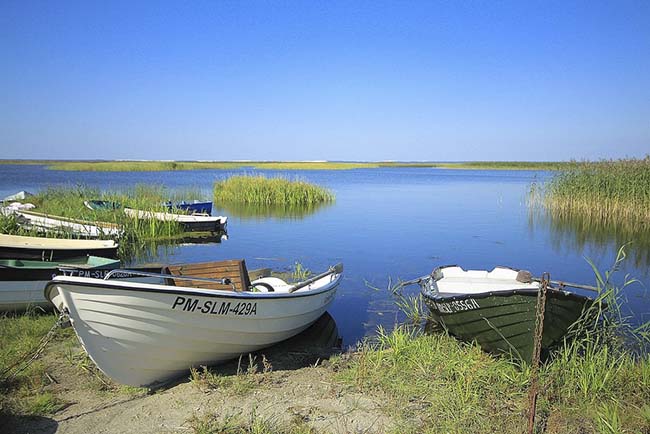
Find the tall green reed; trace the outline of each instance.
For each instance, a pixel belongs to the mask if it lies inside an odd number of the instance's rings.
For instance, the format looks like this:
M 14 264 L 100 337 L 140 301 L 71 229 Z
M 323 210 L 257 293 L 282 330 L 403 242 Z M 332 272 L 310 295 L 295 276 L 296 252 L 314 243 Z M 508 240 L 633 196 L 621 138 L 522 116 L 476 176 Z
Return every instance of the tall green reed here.
M 315 204 L 333 202 L 334 194 L 325 188 L 300 180 L 291 180 L 281 177 L 268 178 L 261 175 L 252 175 L 248 176 L 232 176 L 222 181 L 216 182 L 214 186 L 214 198 L 217 203 L 237 203 L 263 205 L 310 206 Z
M 561 215 L 578 213 L 595 221 L 622 220 L 628 221 L 632 224 L 639 225 L 650 220 L 650 155 L 642 159 L 626 159 L 576 163 L 567 170 L 561 172 L 545 185 L 539 197 L 544 206 L 556 214 Z

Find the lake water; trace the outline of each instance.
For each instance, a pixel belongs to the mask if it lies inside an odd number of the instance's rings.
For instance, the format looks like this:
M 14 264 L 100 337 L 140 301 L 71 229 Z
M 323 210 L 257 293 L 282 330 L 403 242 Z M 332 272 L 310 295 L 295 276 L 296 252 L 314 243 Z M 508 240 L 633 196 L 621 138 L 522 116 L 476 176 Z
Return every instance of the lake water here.
M 374 333 L 378 324 L 390 328 L 400 319 L 386 289 L 389 279 L 410 279 L 426 274 L 439 265 L 457 264 L 466 269 L 491 269 L 499 264 L 530 270 L 535 276 L 549 271 L 552 278 L 594 285 L 594 273 L 585 258 L 590 258 L 602 272 L 612 265 L 621 242 L 639 240 L 622 240 L 615 235 L 591 238 L 584 228 L 558 227 L 547 216 L 532 214 L 526 202 L 531 183 L 543 181 L 552 175 L 547 172 L 459 170 L 423 168 L 390 168 L 341 171 L 275 171 L 246 169 L 225 171 L 213 170 L 162 172 L 67 172 L 46 170 L 43 166 L 1 165 L 0 170 L 0 197 L 24 190 L 35 192 L 49 186 L 82 184 L 105 189 L 129 187 L 138 183 L 161 184 L 171 189 L 201 189 L 209 199 L 215 181 L 235 174 L 252 173 L 301 179 L 327 187 L 336 194 L 336 202 L 307 214 L 290 217 L 252 216 L 216 205 L 212 213 L 229 215 L 228 240 L 221 243 L 188 245 L 157 249 L 158 261 L 191 262 L 245 257 L 249 269 L 268 267 L 289 269 L 297 261 L 316 273 L 339 261 L 345 264 L 344 278 L 330 311 L 346 346 Z M 627 272 L 640 281 L 627 289 L 627 305 L 639 322 L 650 320 L 650 297 L 646 289 L 650 281 L 647 259 L 647 244 L 640 243 L 617 275 L 620 283 Z

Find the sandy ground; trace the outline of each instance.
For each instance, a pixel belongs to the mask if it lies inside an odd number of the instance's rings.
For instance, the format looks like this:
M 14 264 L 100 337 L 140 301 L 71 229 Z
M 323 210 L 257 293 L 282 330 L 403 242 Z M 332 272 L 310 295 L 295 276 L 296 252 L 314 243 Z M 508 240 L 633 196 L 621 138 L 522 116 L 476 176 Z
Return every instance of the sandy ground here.
M 384 401 L 381 396 L 366 396 L 337 381 L 334 370 L 326 359 L 332 354 L 332 343 L 338 338 L 334 330 L 331 335 L 322 331 L 328 328 L 320 324 L 316 328 L 318 335 L 308 335 L 299 342 L 291 341 L 264 352 L 273 369 L 263 374 L 261 366 L 257 374 L 242 374 L 249 385 L 243 392 L 231 386 L 208 389 L 204 382 L 191 382 L 188 377 L 179 379 L 176 383 L 153 391 L 120 387 L 98 373 L 79 347 L 75 348 L 75 358 L 71 363 L 70 350 L 56 349 L 43 355 L 49 376 L 54 380 L 46 389 L 55 394 L 65 406 L 50 417 L 15 417 L 5 422 L 0 432 L 15 433 L 178 433 L 192 433 L 192 418 L 210 415 L 220 419 L 235 417 L 245 421 L 255 417 L 277 425 L 287 426 L 297 422 L 307 424 L 322 433 L 381 433 L 391 430 L 395 425 L 383 407 Z M 239 364 L 234 361 L 214 368 L 212 372 L 231 377 L 236 383 Z M 327 352 L 322 345 L 315 351 L 312 343 L 326 341 Z M 257 354 L 257 361 L 261 363 L 261 354 Z
M 239 416 L 248 421 L 253 415 L 273 423 L 290 424 L 294 419 L 304 422 L 321 432 L 334 433 L 381 433 L 392 427 L 392 422 L 382 411 L 380 399 L 348 391 L 334 381 L 331 369 L 319 366 L 255 375 L 261 378 L 261 383 L 242 396 L 225 390 L 203 391 L 198 385 L 189 381 L 139 397 L 111 397 L 87 391 L 68 391 L 64 396 L 77 398 L 68 407 L 51 417 L 22 418 L 12 421 L 9 432 L 24 433 L 163 433 L 192 432 L 190 421 L 194 416 L 214 415 L 220 418 Z

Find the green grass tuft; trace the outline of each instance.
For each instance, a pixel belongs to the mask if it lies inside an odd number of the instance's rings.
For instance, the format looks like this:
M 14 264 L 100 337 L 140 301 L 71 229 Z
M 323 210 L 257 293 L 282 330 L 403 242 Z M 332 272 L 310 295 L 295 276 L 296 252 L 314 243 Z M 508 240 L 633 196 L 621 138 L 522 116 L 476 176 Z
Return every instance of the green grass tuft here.
M 627 159 L 577 163 L 568 170 L 563 171 L 557 175 L 545 186 L 540 199 L 544 206 L 556 215 L 569 215 L 578 214 L 594 222 L 619 221 L 626 221 L 633 225 L 640 225 L 650 220 L 650 155 L 642 159 Z
M 214 197 L 216 202 L 225 204 L 234 203 L 250 205 L 267 206 L 281 205 L 291 207 L 312 206 L 316 204 L 334 202 L 334 194 L 327 189 L 299 180 L 291 180 L 280 177 L 267 178 L 261 175 L 255 176 L 233 176 L 223 181 L 216 182 L 214 186 Z

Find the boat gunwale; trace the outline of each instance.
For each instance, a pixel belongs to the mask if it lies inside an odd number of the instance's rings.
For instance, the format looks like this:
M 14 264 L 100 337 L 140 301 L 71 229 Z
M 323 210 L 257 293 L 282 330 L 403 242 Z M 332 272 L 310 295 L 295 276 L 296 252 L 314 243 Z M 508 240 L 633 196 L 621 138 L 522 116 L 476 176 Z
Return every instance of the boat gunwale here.
M 120 230 L 121 228 L 119 224 L 107 222 L 99 221 L 92 221 L 74 218 L 70 217 L 60 216 L 51 214 L 43 213 L 31 210 L 18 210 L 17 213 L 20 214 L 25 214 L 28 216 L 30 216 L 64 222 L 66 223 L 77 224 L 84 226 L 95 227 L 106 230 Z
M 30 249 L 35 250 L 90 250 L 117 249 L 119 245 L 114 240 L 74 239 L 39 237 L 35 237 L 18 235 L 0 234 L 0 249 L 5 248 Z
M 441 292 L 433 293 L 424 282 L 432 279 L 434 283 L 444 278 L 444 275 L 440 271 L 445 268 L 458 267 L 465 272 L 469 271 L 458 265 L 449 265 L 439 266 L 434 269 L 429 276 L 429 279 L 423 281 L 421 285 L 421 295 L 427 299 L 437 302 L 456 301 L 465 300 L 469 298 L 475 298 L 482 299 L 495 296 L 505 297 L 514 295 L 531 296 L 537 296 L 540 288 L 520 288 L 496 291 L 489 291 L 473 293 L 449 293 Z M 577 301 L 582 301 L 586 300 L 595 301 L 597 297 L 591 297 L 571 291 L 563 290 L 556 287 L 549 287 L 547 292 L 551 295 L 562 296 L 573 299 Z M 520 269 L 507 266 L 496 266 L 492 271 L 497 268 L 502 268 L 520 272 Z M 446 316 L 454 313 L 442 313 Z M 439 273 L 439 277 L 433 277 Z
M 341 280 L 342 274 L 334 274 L 334 278 L 320 288 L 302 292 L 298 291 L 292 293 L 276 292 L 260 292 L 244 291 L 238 292 L 227 290 L 208 289 L 145 283 L 98 279 L 74 276 L 55 276 L 47 283 L 43 291 L 45 298 L 51 301 L 49 295 L 51 288 L 59 284 L 65 284 L 100 289 L 106 289 L 150 293 L 156 293 L 182 295 L 192 295 L 213 298 L 252 299 L 267 299 L 271 300 L 308 297 L 318 295 L 335 289 Z
M 475 298 L 482 299 L 495 296 L 504 297 L 515 295 L 530 296 L 537 296 L 539 291 L 536 289 L 516 289 L 500 291 L 492 291 L 477 293 L 457 294 L 445 296 L 444 293 L 435 295 L 425 289 L 421 290 L 422 296 L 433 301 L 440 302 L 465 300 L 469 298 Z M 597 299 L 588 296 L 554 288 L 548 288 L 548 292 L 547 295 L 556 295 L 571 298 L 582 301 L 583 300 L 589 300 L 593 301 Z

